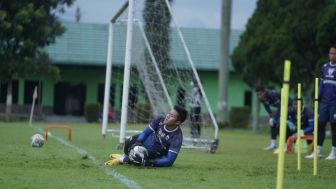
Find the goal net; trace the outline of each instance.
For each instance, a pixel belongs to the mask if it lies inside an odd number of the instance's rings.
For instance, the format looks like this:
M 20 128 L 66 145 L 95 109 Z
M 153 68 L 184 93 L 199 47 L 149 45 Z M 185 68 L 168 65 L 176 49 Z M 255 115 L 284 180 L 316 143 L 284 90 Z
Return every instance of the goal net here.
M 184 136 L 183 147 L 188 148 L 200 149 L 211 152 L 215 152 L 218 142 L 217 131 L 218 133 L 218 127 L 204 90 L 195 65 L 185 42 L 181 31 L 175 22 L 172 14 L 172 10 L 168 0 L 129 0 L 122 6 L 112 19 L 109 28 L 108 54 L 107 60 L 103 117 L 102 126 L 102 133 L 104 137 L 110 130 L 114 136 L 118 136 L 121 146 L 125 141 L 127 136 L 141 131 L 130 130 L 126 128 L 129 123 L 144 124 L 148 124 L 154 118 L 160 115 L 164 115 L 172 109 L 174 105 L 179 105 L 188 110 L 189 115 L 187 119 L 181 126 Z M 120 122 L 120 129 L 108 129 L 108 120 L 113 121 Z

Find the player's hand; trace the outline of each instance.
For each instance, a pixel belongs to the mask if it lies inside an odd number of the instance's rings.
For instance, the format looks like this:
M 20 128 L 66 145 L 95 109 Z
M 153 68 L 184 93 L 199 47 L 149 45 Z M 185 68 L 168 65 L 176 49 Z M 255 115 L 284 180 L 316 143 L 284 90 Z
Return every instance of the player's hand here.
M 132 164 L 139 166 L 154 166 L 154 160 L 152 160 L 148 158 L 143 158 L 140 156 L 138 155 L 133 156 L 131 159 L 130 157 L 130 162 L 131 160 Z
M 131 155 L 130 157 L 130 161 L 132 164 L 140 166 L 140 165 L 144 164 L 144 162 L 145 160 L 140 156 L 136 154 L 135 155 Z
M 270 127 L 273 127 L 274 125 L 274 119 L 272 118 L 270 118 L 268 123 Z
M 292 122 L 288 120 L 287 119 L 287 124 L 288 128 L 292 131 L 295 131 L 296 129 L 296 125 Z
M 136 146 L 143 146 L 142 142 L 137 140 L 133 145 L 130 145 L 132 146 L 128 148 L 128 152 L 129 154 L 131 150 Z
M 143 146 L 142 142 L 138 140 L 129 148 L 132 149 L 136 146 Z

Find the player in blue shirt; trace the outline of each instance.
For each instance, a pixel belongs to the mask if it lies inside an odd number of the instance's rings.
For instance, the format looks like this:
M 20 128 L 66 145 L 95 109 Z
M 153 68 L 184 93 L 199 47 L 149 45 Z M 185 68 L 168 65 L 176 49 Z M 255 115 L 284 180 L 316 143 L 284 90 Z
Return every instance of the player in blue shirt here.
M 269 115 L 269 121 L 271 140 L 271 144 L 263 149 L 266 150 L 275 150 L 276 148 L 276 139 L 278 132 L 278 126 L 277 126 L 279 122 L 280 109 L 281 103 L 280 104 L 281 96 L 278 92 L 267 89 L 263 87 L 257 87 L 256 89 L 256 93 L 257 97 L 262 104 Z M 274 111 L 270 108 L 273 107 L 277 110 Z
M 305 136 L 306 135 L 311 135 L 313 134 L 314 126 L 314 116 L 312 110 L 302 105 L 304 104 L 302 102 L 301 113 L 301 128 L 303 131 Z M 289 108 L 288 113 L 288 122 L 289 122 L 295 125 L 293 128 L 293 126 L 289 126 L 290 130 L 292 131 L 294 131 L 290 134 L 295 136 L 297 135 L 296 131 L 297 119 L 297 98 L 294 99 L 294 100 L 291 108 Z
M 322 157 L 321 150 L 322 152 L 322 147 L 325 137 L 325 129 L 327 122 L 330 122 L 331 128 L 332 142 L 332 146 L 331 151 L 329 155 L 326 159 L 328 160 L 332 160 L 336 159 L 336 44 L 330 47 L 329 52 L 329 59 L 330 61 L 322 66 L 320 75 L 319 96 L 319 109 L 318 128 L 317 155 L 319 158 Z M 305 157 L 310 159 L 314 157 L 312 153 L 311 155 Z
M 281 96 L 279 92 L 273 91 L 260 86 L 256 88 L 256 93 L 257 97 L 262 104 L 263 104 L 265 109 L 269 115 L 269 121 L 271 140 L 271 144 L 268 146 L 263 149 L 265 150 L 275 150 L 276 148 L 276 138 L 278 134 L 279 128 L 280 111 L 281 103 Z M 289 99 L 289 105 L 291 105 L 291 99 Z M 275 110 L 270 109 L 275 107 Z
M 183 135 L 180 126 L 185 120 L 187 116 L 187 111 L 183 108 L 179 106 L 175 106 L 166 116 L 160 116 L 153 120 L 144 130 L 141 134 L 133 136 L 125 141 L 124 155 L 120 156 L 113 154 L 110 161 L 106 162 L 106 165 L 125 164 L 131 164 L 147 166 L 162 167 L 167 167 L 172 166 L 177 157 L 182 145 L 183 139 Z M 130 157 L 130 152 L 137 146 L 141 146 L 145 147 L 148 153 L 148 157 L 140 157 L 143 159 L 138 159 Z
M 298 99 L 296 97 L 293 102 L 292 107 L 289 108 L 288 112 L 287 131 L 287 139 L 290 138 L 291 141 L 287 140 L 287 144 L 288 145 L 290 145 L 295 139 L 296 141 L 297 131 L 297 104 Z M 312 110 L 302 105 L 304 104 L 302 102 L 301 113 L 301 130 L 303 131 L 304 135 L 313 135 L 314 125 L 314 116 Z M 289 150 L 290 146 L 287 146 L 287 147 Z

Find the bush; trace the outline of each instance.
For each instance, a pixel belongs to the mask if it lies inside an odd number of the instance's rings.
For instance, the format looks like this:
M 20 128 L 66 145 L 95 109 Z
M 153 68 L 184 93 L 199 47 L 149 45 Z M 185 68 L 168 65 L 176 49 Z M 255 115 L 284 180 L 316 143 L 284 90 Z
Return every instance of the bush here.
M 148 123 L 148 119 L 149 121 L 151 118 L 151 107 L 149 103 L 145 102 L 140 102 L 138 103 L 137 103 L 135 107 L 136 111 L 136 118 L 138 119 L 136 119 L 138 123 Z
M 227 128 L 231 125 L 227 122 L 217 122 L 218 128 L 221 129 Z
M 232 107 L 230 113 L 230 125 L 234 128 L 248 128 L 249 121 L 250 115 L 250 108 L 248 107 Z
M 94 103 L 89 103 L 85 104 L 85 106 L 84 114 L 86 121 L 90 123 L 94 122 L 98 122 L 99 117 L 100 113 L 100 104 Z

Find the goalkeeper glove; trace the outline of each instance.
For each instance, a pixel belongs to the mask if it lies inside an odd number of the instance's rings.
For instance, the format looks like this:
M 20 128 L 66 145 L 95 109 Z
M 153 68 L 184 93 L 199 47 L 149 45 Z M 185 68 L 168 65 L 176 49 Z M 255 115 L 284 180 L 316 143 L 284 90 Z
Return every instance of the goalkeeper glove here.
M 154 160 L 147 158 L 143 158 L 138 155 L 133 156 L 135 157 L 130 158 L 130 162 L 135 165 L 142 166 L 154 166 Z
M 142 142 L 138 140 L 137 139 L 135 143 L 130 146 L 132 147 L 129 147 L 128 151 L 128 155 L 132 149 L 136 146 L 143 146 Z

